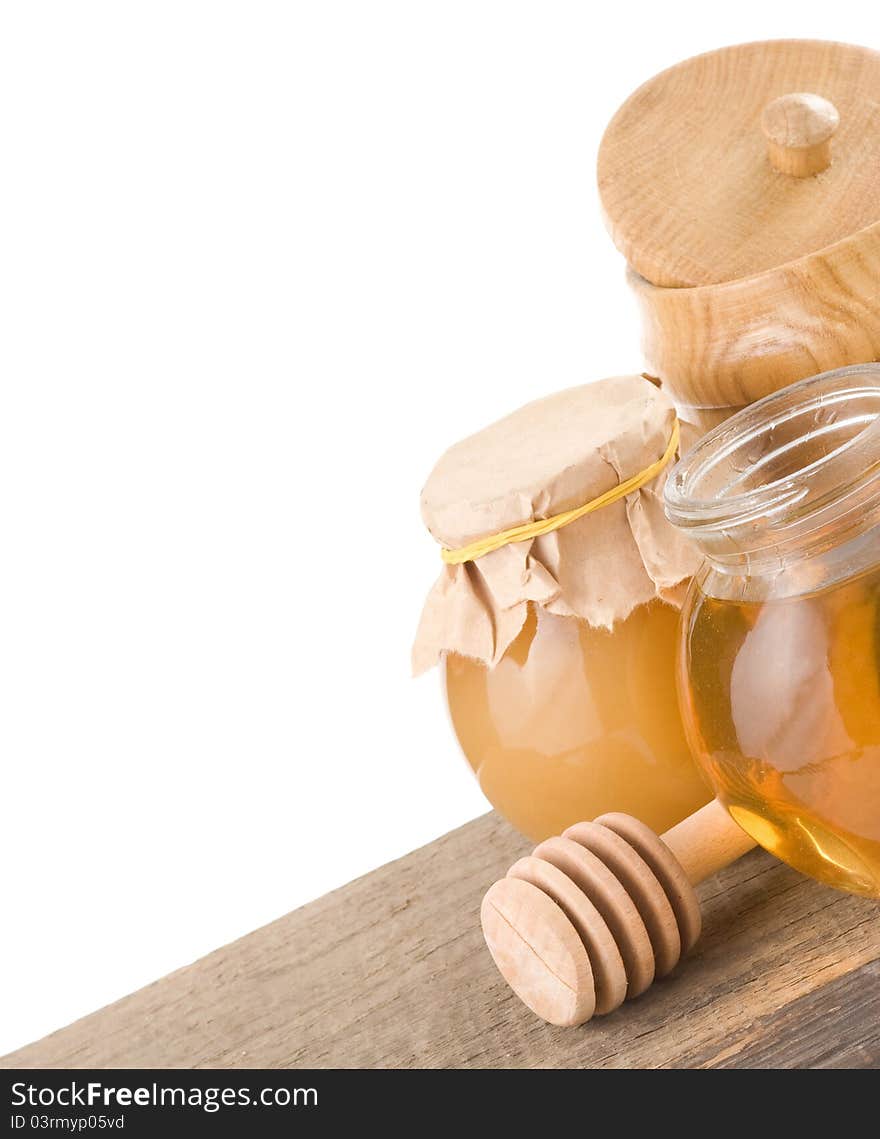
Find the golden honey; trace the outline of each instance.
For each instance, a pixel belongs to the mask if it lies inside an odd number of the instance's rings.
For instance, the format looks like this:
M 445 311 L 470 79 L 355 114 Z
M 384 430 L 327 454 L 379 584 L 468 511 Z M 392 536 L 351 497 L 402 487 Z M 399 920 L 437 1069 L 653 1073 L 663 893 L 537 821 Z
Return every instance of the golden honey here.
M 734 818 L 759 843 L 786 862 L 827 884 L 872 897 L 880 897 L 880 572 L 880 568 L 816 593 L 762 602 L 719 600 L 695 589 L 685 614 L 680 664 L 682 691 L 693 749 Z
M 526 625 L 494 669 L 457 654 L 447 654 L 444 668 L 450 713 L 459 742 L 488 799 L 515 826 L 536 841 L 560 832 L 571 824 L 613 810 L 631 813 L 661 832 L 711 799 L 710 790 L 690 756 L 677 704 L 674 669 L 678 611 L 658 600 L 637 608 L 609 632 L 573 618 L 557 616 L 530 606 Z
M 693 752 L 733 817 L 756 841 L 789 864 L 829 885 L 871 897 L 880 897 L 880 366 L 871 364 L 840 369 L 803 380 L 752 405 L 703 438 L 671 472 L 665 488 L 666 515 L 693 539 L 705 558 L 684 603 L 678 665 L 683 717 Z

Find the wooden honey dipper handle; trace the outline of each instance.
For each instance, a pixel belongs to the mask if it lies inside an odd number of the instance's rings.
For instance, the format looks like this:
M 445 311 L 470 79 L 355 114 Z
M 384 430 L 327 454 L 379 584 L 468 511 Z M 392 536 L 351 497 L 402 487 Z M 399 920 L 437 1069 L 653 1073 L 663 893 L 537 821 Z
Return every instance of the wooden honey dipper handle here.
M 776 170 L 787 175 L 802 178 L 816 174 L 827 168 L 831 161 L 831 140 L 839 124 L 839 114 L 833 104 L 818 95 L 803 92 L 785 95 L 772 101 L 764 108 L 761 124 L 767 143 L 769 159 Z
M 666 832 L 661 836 L 663 841 L 677 859 L 691 884 L 696 885 L 721 869 L 735 861 L 754 847 L 756 843 L 733 819 L 721 803 L 714 798 L 711 802 Z
M 480 911 L 484 937 L 497 967 L 514 991 L 536 1014 L 554 1025 L 576 1025 L 618 1007 L 624 1000 L 642 994 L 656 978 L 668 973 L 698 939 L 701 925 L 699 904 L 692 886 L 746 853 L 756 843 L 742 831 L 716 799 L 659 837 L 638 819 L 620 813 L 569 826 L 563 835 L 543 841 L 486 892 Z

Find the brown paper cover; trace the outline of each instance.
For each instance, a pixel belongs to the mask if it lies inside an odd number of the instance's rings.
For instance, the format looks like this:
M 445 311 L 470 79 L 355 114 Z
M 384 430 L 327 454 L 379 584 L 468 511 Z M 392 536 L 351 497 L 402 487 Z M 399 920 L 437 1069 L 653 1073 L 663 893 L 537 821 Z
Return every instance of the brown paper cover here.
M 700 563 L 693 547 L 664 517 L 661 491 L 672 462 L 655 480 L 629 495 L 547 535 L 503 547 L 475 561 L 453 566 L 445 564 L 425 603 L 413 650 L 413 668 L 416 676 L 434 665 L 444 652 L 455 652 L 494 667 L 523 627 L 530 602 L 554 614 L 578 618 L 608 630 L 639 606 L 657 598 L 680 605 L 686 583 Z M 445 547 L 455 548 L 514 526 L 557 514 L 592 500 L 653 463 L 665 452 L 676 417 L 671 403 L 659 388 L 643 376 L 622 376 L 577 387 L 535 401 L 453 446 L 437 462 L 421 495 L 422 516 L 433 537 Z

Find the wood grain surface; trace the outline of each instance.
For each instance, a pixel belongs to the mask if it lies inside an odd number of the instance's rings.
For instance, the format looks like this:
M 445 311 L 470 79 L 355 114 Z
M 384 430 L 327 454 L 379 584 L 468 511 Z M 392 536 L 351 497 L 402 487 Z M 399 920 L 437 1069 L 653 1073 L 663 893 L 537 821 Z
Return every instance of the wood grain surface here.
M 630 271 L 627 277 L 641 311 L 642 349 L 648 372 L 659 378 L 670 395 L 685 409 L 725 408 L 729 412 L 807 376 L 846 365 L 875 362 L 880 356 L 880 226 L 880 222 L 824 250 L 753 277 L 718 285 L 687 289 L 658 288 Z M 683 417 L 701 426 L 709 426 L 694 412 Z
M 598 183 L 608 229 L 630 266 L 629 281 L 641 310 L 642 349 L 647 370 L 659 378 L 687 420 L 706 430 L 738 408 L 805 377 L 842 366 L 874 362 L 880 358 L 880 181 L 875 174 L 880 152 L 880 102 L 865 95 L 880 85 L 880 53 L 867 48 L 828 42 L 787 40 L 738 45 L 688 59 L 649 80 L 625 102 L 609 124 L 598 155 Z M 839 127 L 827 141 L 832 164 L 813 177 L 794 177 L 777 172 L 768 156 L 765 117 L 781 99 L 807 99 L 807 92 L 831 101 L 839 115 Z M 792 151 L 796 164 L 808 162 L 806 151 Z
M 880 220 L 880 183 L 875 175 L 880 151 L 880 111 L 875 94 L 880 86 L 880 54 L 870 48 L 815 40 L 776 40 L 730 46 L 688 59 L 646 81 L 616 112 L 603 137 L 598 156 L 598 186 L 604 214 L 613 241 L 637 273 L 655 285 L 671 288 L 708 286 L 750 277 L 825 249 Z M 812 178 L 779 173 L 768 156 L 765 116 L 774 100 L 805 92 L 829 101 L 839 116 L 830 150 L 832 164 Z
M 2 1060 L 2 1067 L 596 1067 L 861 1067 L 880 1067 L 880 906 L 821 886 L 755 851 L 701 885 L 705 933 L 691 956 L 643 997 L 579 1029 L 551 1028 L 525 1010 L 497 974 L 480 936 L 478 913 L 484 889 L 530 846 L 495 815 L 487 815 Z

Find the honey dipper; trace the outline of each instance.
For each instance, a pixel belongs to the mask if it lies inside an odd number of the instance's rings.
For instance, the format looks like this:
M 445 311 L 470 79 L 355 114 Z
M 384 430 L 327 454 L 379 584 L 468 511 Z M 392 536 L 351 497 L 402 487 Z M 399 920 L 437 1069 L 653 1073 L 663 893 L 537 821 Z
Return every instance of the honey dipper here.
M 501 974 L 529 1008 L 549 1023 L 562 1026 L 579 1025 L 643 993 L 655 979 L 668 974 L 697 941 L 702 921 L 694 886 L 756 846 L 716 799 L 658 837 L 650 828 L 632 816 L 615 812 L 569 827 L 562 835 L 545 840 L 489 888 L 482 901 L 481 920 L 485 941 Z

